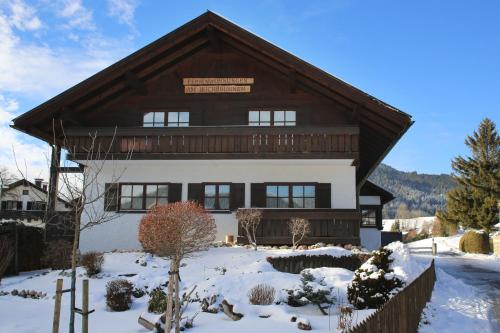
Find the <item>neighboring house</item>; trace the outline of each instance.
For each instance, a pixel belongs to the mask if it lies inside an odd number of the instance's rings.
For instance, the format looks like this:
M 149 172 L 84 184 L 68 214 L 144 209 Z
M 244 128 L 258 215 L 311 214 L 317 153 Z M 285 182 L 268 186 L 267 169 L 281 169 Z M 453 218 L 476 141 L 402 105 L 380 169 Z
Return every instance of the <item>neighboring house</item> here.
M 5 186 L 1 192 L 0 221 L 5 220 L 16 220 L 34 224 L 43 224 L 44 213 L 46 212 L 48 196 L 47 185 L 42 179 L 35 179 L 35 184 L 25 179 L 22 179 Z M 56 203 L 56 211 L 61 212 L 70 211 L 71 207 L 67 202 L 59 198 Z
M 14 120 L 13 127 L 50 143 L 54 142 L 53 124 L 62 122 L 66 138 L 57 130 L 54 151 L 65 147 L 71 152 L 67 158 L 82 164 L 86 164 L 90 133 L 97 133 L 102 147 L 112 143 L 109 157 L 97 179 L 109 191 L 106 200 L 101 200 L 99 209 L 107 209 L 120 215 L 115 221 L 98 226 L 82 234 L 81 250 L 138 249 L 137 231 L 140 219 L 152 205 L 183 200 L 196 200 L 212 212 L 217 224 L 217 240 L 223 240 L 225 235 L 235 235 L 240 242 L 245 240 L 234 215 L 236 208 L 262 207 L 263 220 L 257 234 L 259 244 L 290 244 L 287 222 L 292 217 L 305 217 L 311 222 L 311 232 L 304 243 L 362 244 L 373 248 L 380 244 L 381 207 L 388 199 L 388 193 L 365 180 L 411 125 L 410 116 L 319 69 L 213 13 L 207 12 L 163 37 Z M 117 168 L 122 175 L 118 183 L 113 181 Z

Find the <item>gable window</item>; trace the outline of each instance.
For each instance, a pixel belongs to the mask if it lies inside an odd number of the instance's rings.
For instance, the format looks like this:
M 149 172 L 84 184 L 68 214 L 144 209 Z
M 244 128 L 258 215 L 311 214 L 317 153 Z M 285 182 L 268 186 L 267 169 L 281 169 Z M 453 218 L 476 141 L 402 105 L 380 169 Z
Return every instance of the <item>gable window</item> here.
M 160 205 L 168 203 L 168 193 L 169 188 L 168 184 L 122 184 L 120 192 L 120 210 L 147 210 L 151 209 L 156 205 Z
M 164 124 L 165 113 L 163 112 L 149 112 L 144 114 L 143 121 L 143 127 L 162 127 L 166 124 Z
M 376 208 L 364 208 L 362 207 L 361 211 L 362 217 L 361 222 L 362 226 L 369 227 L 375 227 L 377 223 L 377 212 Z
M 296 124 L 296 112 L 294 111 L 274 111 L 274 115 L 273 124 L 275 126 L 295 126 Z
M 22 195 L 29 195 L 29 190 L 23 190 L 22 193 Z
M 230 210 L 230 184 L 206 184 L 204 187 L 204 205 L 205 209 L 212 210 Z
M 189 126 L 189 112 L 168 112 L 168 119 L 167 126 L 170 127 L 185 127 Z
M 292 184 L 288 185 L 266 185 L 266 208 L 315 208 L 315 202 L 316 198 L 315 193 L 315 185 L 295 185 Z
M 249 111 L 249 126 L 296 126 L 296 111 Z
M 249 125 L 252 126 L 270 126 L 271 124 L 271 112 L 269 111 L 249 111 Z

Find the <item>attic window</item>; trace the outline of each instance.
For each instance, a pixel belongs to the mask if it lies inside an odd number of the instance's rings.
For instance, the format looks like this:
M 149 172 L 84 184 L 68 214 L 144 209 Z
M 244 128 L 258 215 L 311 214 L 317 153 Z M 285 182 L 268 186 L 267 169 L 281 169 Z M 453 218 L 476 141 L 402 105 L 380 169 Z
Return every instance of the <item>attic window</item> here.
M 170 127 L 185 127 L 189 126 L 189 112 L 168 112 L 168 122 L 167 126 Z
M 249 126 L 296 126 L 296 111 L 249 111 Z
M 165 114 L 164 112 L 149 112 L 144 114 L 143 121 L 143 127 L 162 127 L 164 126 L 164 122 Z

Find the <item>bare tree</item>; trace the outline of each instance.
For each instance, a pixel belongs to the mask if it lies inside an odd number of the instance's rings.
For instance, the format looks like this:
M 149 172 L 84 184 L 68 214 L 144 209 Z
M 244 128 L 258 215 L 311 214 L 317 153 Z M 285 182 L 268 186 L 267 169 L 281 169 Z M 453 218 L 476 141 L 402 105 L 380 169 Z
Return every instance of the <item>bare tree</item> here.
M 167 299 L 167 306 L 165 322 L 165 332 L 169 333 L 172 327 L 172 321 L 175 321 L 175 332 L 180 333 L 180 310 L 179 287 L 179 269 L 182 258 L 191 257 L 194 253 L 208 249 L 215 239 L 216 227 L 214 218 L 202 207 L 194 202 L 178 202 L 170 204 L 157 206 L 142 218 L 139 229 L 139 240 L 146 251 L 150 251 L 158 255 L 170 258 L 170 266 Z M 175 303 L 174 316 L 172 310 Z
M 111 140 L 101 140 L 97 133 L 89 133 L 84 150 L 84 156 L 78 156 L 79 163 L 85 167 L 80 174 L 66 173 L 61 173 L 62 189 L 58 194 L 64 199 L 72 204 L 71 216 L 70 220 L 73 228 L 73 241 L 71 259 L 71 279 L 69 332 L 74 333 L 76 290 L 76 269 L 78 261 L 81 233 L 88 229 L 117 219 L 120 215 L 114 210 L 109 209 L 116 201 L 116 189 L 108 187 L 101 183 L 100 177 L 106 172 L 107 181 L 117 184 L 125 171 L 124 167 L 119 171 L 112 158 L 112 149 L 116 134 L 116 127 Z M 61 123 L 60 127 L 62 131 L 63 145 L 71 156 L 75 156 L 77 149 L 69 143 Z M 67 220 L 55 219 L 54 224 L 67 224 Z M 132 152 L 128 152 L 126 159 L 130 158 Z M 115 201 L 105 199 L 113 196 Z M 68 225 L 62 225 L 64 229 Z
M 2 278 L 10 263 L 12 258 L 14 255 L 14 250 L 12 244 L 12 243 L 7 236 L 1 236 L 0 234 L 0 284 Z
M 292 240 L 293 249 L 294 251 L 297 247 L 297 246 L 308 233 L 309 235 L 310 229 L 310 224 L 308 220 L 306 219 L 294 217 L 288 222 L 288 226 L 291 234 L 292 236 Z
M 249 244 L 253 245 L 255 251 L 257 250 L 256 231 L 261 221 L 262 217 L 262 211 L 258 209 L 251 208 L 249 209 L 238 209 L 236 213 L 236 218 L 241 226 L 244 230 L 248 240 Z

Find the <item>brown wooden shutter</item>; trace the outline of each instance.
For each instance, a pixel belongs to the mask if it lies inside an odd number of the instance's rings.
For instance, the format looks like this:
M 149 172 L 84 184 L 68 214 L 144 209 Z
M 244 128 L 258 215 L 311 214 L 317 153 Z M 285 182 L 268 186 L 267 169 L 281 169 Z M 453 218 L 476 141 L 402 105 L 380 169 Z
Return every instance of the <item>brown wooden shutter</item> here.
M 105 185 L 105 189 L 104 198 L 105 208 L 104 206 L 105 211 L 118 211 L 118 190 L 119 188 L 118 183 L 106 183 Z
M 331 208 L 331 184 L 329 183 L 318 183 L 316 187 L 316 208 Z
M 203 184 L 201 183 L 191 183 L 189 184 L 188 185 L 188 200 L 197 202 L 201 205 L 204 205 L 204 191 Z
M 168 185 L 168 190 L 169 202 L 176 202 L 181 201 L 182 191 L 182 184 L 180 183 L 172 183 Z
M 252 183 L 251 186 L 251 205 L 252 207 L 265 208 L 266 206 L 266 187 L 264 183 Z
M 230 210 L 233 211 L 239 208 L 243 208 L 245 205 L 245 184 L 243 183 L 231 183 L 230 192 Z

